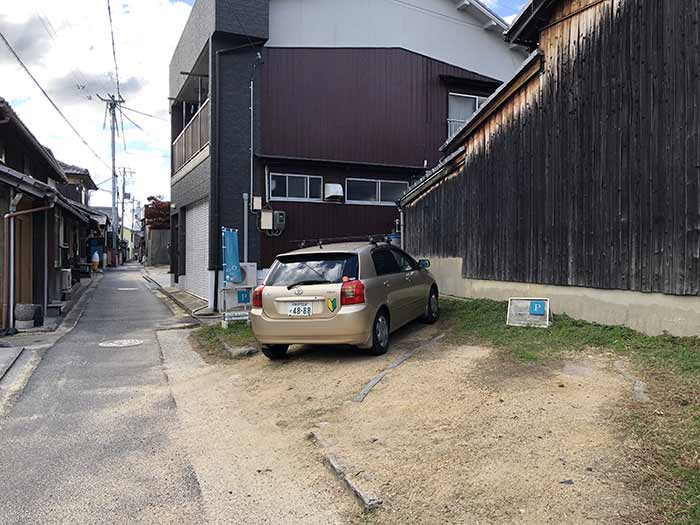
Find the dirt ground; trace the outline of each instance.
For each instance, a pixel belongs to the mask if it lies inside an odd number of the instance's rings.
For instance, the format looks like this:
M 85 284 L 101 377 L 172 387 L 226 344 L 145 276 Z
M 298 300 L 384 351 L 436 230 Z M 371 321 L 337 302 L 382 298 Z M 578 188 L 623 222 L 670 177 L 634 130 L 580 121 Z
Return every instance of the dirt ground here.
M 437 339 L 442 327 L 415 324 L 395 334 L 389 354 L 373 358 L 350 348 L 293 347 L 287 360 L 272 363 L 260 354 L 241 360 L 203 361 L 195 352 L 172 354 L 176 342 L 182 344 L 183 332 L 163 332 L 161 341 L 183 425 L 183 440 L 197 443 L 190 452 L 213 521 L 226 521 L 234 512 L 241 520 L 252 519 L 274 523 L 468 523 L 491 524 L 569 523 L 631 523 L 642 507 L 628 484 L 627 450 L 635 446 L 618 433 L 613 422 L 632 399 L 632 381 L 612 356 L 576 356 L 549 365 L 516 363 L 487 348 L 448 345 Z M 333 453 L 347 467 L 356 485 L 385 501 L 380 509 L 364 514 L 350 493 L 322 464 L 322 453 Z M 367 382 L 404 353 L 417 352 L 392 371 L 360 403 L 351 401 Z M 322 450 L 306 438 L 312 429 L 330 445 L 330 450 Z

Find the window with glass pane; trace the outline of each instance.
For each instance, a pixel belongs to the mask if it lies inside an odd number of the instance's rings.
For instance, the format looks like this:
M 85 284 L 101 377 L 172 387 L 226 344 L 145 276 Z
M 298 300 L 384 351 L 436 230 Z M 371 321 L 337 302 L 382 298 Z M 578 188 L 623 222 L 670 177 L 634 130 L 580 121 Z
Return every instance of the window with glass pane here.
M 286 176 L 282 175 L 271 175 L 270 180 L 270 194 L 272 198 L 283 198 L 287 197 L 286 180 Z
M 322 199 L 322 178 L 318 177 L 309 177 L 309 192 L 308 199 Z
M 458 132 L 477 110 L 477 97 L 452 93 L 449 94 L 448 113 L 448 135 L 450 138 Z
M 287 178 L 287 197 L 290 198 L 304 199 L 307 198 L 306 185 L 307 178 L 302 176 L 293 176 L 289 175 Z
M 323 178 L 319 176 L 276 174 L 270 174 L 269 183 L 270 199 L 311 200 L 322 200 L 322 194 Z
M 378 202 L 378 186 L 377 181 L 353 179 L 347 179 L 347 193 L 346 198 L 348 201 L 371 202 Z
M 381 248 L 372 252 L 372 257 L 375 267 L 375 271 L 378 276 L 394 274 L 400 272 L 400 268 L 396 259 L 390 250 L 385 248 Z
M 385 181 L 380 181 L 381 201 L 383 202 L 394 203 L 400 199 L 408 188 L 408 183 L 403 182 Z

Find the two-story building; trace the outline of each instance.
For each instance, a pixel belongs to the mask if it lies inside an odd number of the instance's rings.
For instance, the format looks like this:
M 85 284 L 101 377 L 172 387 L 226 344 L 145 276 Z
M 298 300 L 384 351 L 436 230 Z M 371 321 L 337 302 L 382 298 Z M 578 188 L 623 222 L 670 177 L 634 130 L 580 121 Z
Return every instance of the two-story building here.
M 35 322 L 40 323 L 51 304 L 61 303 L 64 294 L 72 288 L 71 269 L 80 252 L 79 232 L 81 226 L 89 223 L 89 216 L 70 200 L 61 194 L 57 187 L 69 183 L 63 169 L 49 149 L 41 145 L 7 102 L 0 97 L 0 213 L 3 217 L 3 226 L 0 230 L 0 272 L 2 276 L 2 327 L 6 329 L 15 327 L 15 310 L 17 304 L 38 305 Z
M 424 171 L 440 159 L 439 146 L 458 130 L 502 82 L 512 76 L 526 56 L 522 47 L 505 43 L 502 34 L 508 25 L 478 0 L 446 0 L 349 2 L 341 0 L 197 0 L 169 66 L 172 128 L 172 216 L 171 271 L 182 289 L 209 300 L 211 308 L 218 305 L 221 227 L 238 228 L 241 256 L 266 268 L 278 253 L 294 249 L 301 240 L 390 233 L 395 230 L 398 213 L 395 202 Z

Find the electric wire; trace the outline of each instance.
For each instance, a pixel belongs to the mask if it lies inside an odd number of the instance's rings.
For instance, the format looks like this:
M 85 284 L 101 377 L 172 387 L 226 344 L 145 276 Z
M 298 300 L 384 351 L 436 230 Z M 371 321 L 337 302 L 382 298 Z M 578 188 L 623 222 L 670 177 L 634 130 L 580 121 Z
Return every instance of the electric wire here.
M 110 0 L 107 0 L 107 6 L 110 29 L 113 59 L 114 63 L 115 73 L 115 77 L 117 92 L 118 97 L 120 101 L 122 100 L 120 87 L 120 83 L 118 66 L 116 50 L 114 32 L 113 22 L 111 8 L 111 4 Z
M 148 113 L 128 107 L 122 104 L 121 108 L 131 112 L 135 113 L 148 117 L 166 122 L 167 122 L 167 119 L 153 115 L 153 114 Z
M 34 76 L 6 38 L 2 32 L 0 32 L 0 37 L 20 65 L 57 112 L 80 140 L 89 150 L 95 158 L 99 160 L 104 165 L 111 170 L 111 168 L 97 153 L 82 136 L 79 132 L 62 111 Z

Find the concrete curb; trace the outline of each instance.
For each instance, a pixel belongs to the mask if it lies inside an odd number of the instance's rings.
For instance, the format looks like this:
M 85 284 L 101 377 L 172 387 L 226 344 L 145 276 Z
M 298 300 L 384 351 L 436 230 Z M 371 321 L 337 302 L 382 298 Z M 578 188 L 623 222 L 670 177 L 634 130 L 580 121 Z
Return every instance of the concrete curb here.
M 159 330 L 171 330 L 197 328 L 202 325 L 202 321 L 192 314 L 192 310 L 185 305 L 164 288 L 156 281 L 148 275 L 145 269 L 141 276 L 148 282 L 156 287 L 150 289 L 160 300 L 164 302 L 175 316 L 180 316 L 175 307 L 179 308 L 192 320 L 174 325 L 159 328 Z
M 0 383 L 2 380 L 7 374 L 13 366 L 17 361 L 24 351 L 26 347 L 19 347 L 19 351 L 15 354 L 14 358 L 12 358 L 10 362 L 5 369 L 0 372 Z
M 375 386 L 384 379 L 390 371 L 397 368 L 419 351 L 425 350 L 430 348 L 445 337 L 445 334 L 440 334 L 433 338 L 425 345 L 416 347 L 406 352 L 398 358 L 368 382 L 357 395 L 351 401 L 358 403 L 363 402 L 364 400 Z
M 142 276 L 145 280 L 152 284 L 156 286 L 159 292 L 161 293 L 190 315 L 192 315 L 193 311 L 181 301 L 168 291 L 164 288 L 155 280 L 145 272 Z
M 250 346 L 248 347 L 232 347 L 225 343 L 224 342 L 224 347 L 226 351 L 232 359 L 242 359 L 256 355 L 259 353 L 259 348 Z
M 347 469 L 334 453 L 327 451 L 332 447 L 315 431 L 311 431 L 306 435 L 308 439 L 319 447 L 324 458 L 324 462 L 331 472 L 347 486 L 362 506 L 365 512 L 370 512 L 382 506 L 383 500 L 370 494 L 362 489 L 347 473 Z

